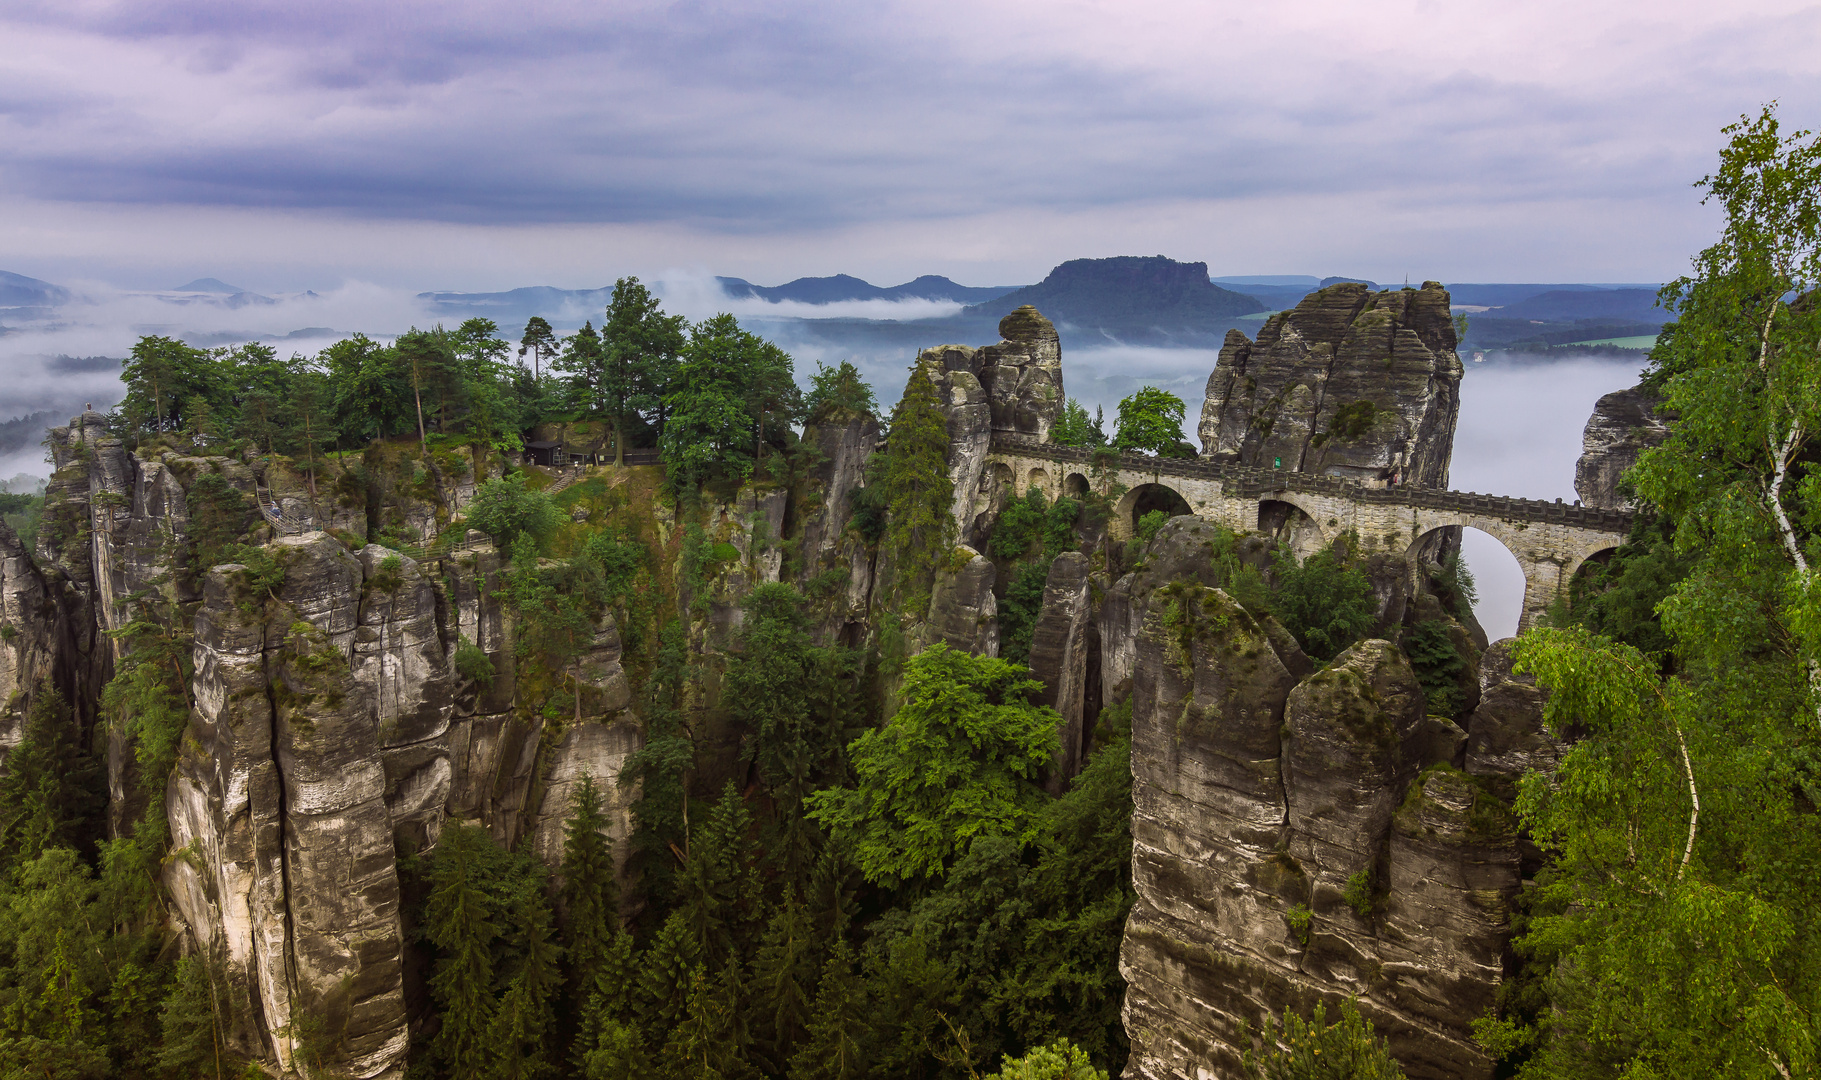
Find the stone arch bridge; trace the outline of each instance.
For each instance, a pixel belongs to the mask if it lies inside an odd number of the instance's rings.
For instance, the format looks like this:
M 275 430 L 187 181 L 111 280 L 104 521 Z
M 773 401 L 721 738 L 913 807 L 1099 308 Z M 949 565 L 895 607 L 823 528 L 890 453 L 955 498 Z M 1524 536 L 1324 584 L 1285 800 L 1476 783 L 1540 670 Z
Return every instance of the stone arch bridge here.
M 1619 546 L 1630 528 L 1630 512 L 1430 488 L 1377 486 L 1348 478 L 1216 463 L 1202 459 L 1167 459 L 1138 454 L 1102 455 L 1097 468 L 1092 451 L 994 434 L 977 498 L 982 509 L 1008 487 L 1020 493 L 1035 485 L 1051 498 L 1124 486 L 1110 526 L 1116 540 L 1130 536 L 1137 513 L 1146 505 L 1186 505 L 1189 512 L 1240 532 L 1275 523 L 1293 522 L 1301 555 L 1352 529 L 1366 549 L 1409 553 L 1439 529 L 1469 525 L 1497 539 L 1517 560 L 1526 582 L 1520 630 L 1536 625 L 1588 558 Z

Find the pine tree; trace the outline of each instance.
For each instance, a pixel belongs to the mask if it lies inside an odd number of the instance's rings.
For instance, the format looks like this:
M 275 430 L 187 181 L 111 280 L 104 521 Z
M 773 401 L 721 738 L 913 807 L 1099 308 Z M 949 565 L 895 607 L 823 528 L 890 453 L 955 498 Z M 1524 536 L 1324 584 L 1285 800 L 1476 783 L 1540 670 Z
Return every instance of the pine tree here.
M 671 1034 L 664 1049 L 664 1064 L 686 1080 L 749 1080 L 758 1074 L 745 1055 L 750 1040 L 745 1019 L 746 1013 L 740 963 L 727 964 L 715 977 L 698 970 L 691 984 L 685 1020 Z
M 611 841 L 605 834 L 607 821 L 600 807 L 600 797 L 591 774 L 585 773 L 572 798 L 572 814 L 566 823 L 561 892 L 563 941 L 567 955 L 567 1000 L 575 1018 L 569 1029 L 578 1032 L 570 1055 L 580 1065 L 583 1055 L 584 1029 L 605 1005 L 615 992 L 606 983 L 627 978 L 630 942 L 619 924 Z M 619 1010 L 613 1016 L 624 1019 Z
M 672 912 L 644 954 L 638 981 L 637 1012 L 644 1028 L 656 1037 L 674 1028 L 686 1015 L 690 990 L 700 963 L 695 937 L 691 934 L 685 914 L 679 910 Z
M 700 956 L 711 971 L 717 971 L 734 958 L 748 939 L 749 922 L 757 915 L 761 890 L 750 855 L 752 819 L 743 799 L 730 781 L 706 821 L 692 836 L 683 875 L 683 911 Z
M 562 980 L 559 949 L 552 939 L 551 922 L 541 871 L 524 875 L 514 896 L 510 918 L 514 930 L 511 943 L 521 957 L 493 1016 L 491 1040 L 494 1063 L 489 1075 L 492 1080 L 526 1080 L 544 1073 L 546 1061 L 545 1037 L 553 1020 L 554 998 Z
M 640 412 L 656 410 L 668 389 L 668 380 L 685 345 L 684 317 L 664 315 L 658 301 L 635 276 L 617 280 L 601 331 L 600 376 L 595 388 L 595 408 L 612 422 L 615 442 L 615 465 L 623 464 L 627 428 Z
M 649 904 L 662 911 L 674 904 L 678 876 L 673 853 L 686 847 L 685 825 L 689 793 L 687 779 L 695 764 L 695 747 L 684 717 L 684 694 L 693 676 L 686 627 L 682 619 L 671 619 L 659 631 L 659 646 L 647 685 L 644 707 L 646 738 L 644 746 L 628 759 L 617 776 L 621 788 L 636 788 L 638 797 L 631 807 L 635 825 L 631 843 L 633 865 Z
M 604 359 L 601 340 L 590 319 L 577 333 L 563 340 L 564 349 L 552 362 L 552 370 L 566 373 L 571 404 L 580 411 L 592 414 L 599 405 Z
M 596 1053 L 611 1046 L 617 1038 L 616 1031 L 628 1031 L 641 1039 L 634 1017 L 634 1004 L 639 970 L 630 934 L 616 926 L 582 1002 L 581 1013 L 571 1051 L 572 1060 L 578 1068 L 588 1071 Z
M 440 1009 L 442 1025 L 432 1046 L 455 1080 L 481 1080 L 492 1043 L 490 1035 L 495 1012 L 492 943 L 499 934 L 492 903 L 481 882 L 482 846 L 492 844 L 481 827 L 455 824 L 444 829 L 431 869 L 432 888 L 428 898 L 426 936 L 441 951 L 430 980 L 431 992 Z
M 952 512 L 953 488 L 947 465 L 949 442 L 946 418 L 940 408 L 936 385 L 930 373 L 920 368 L 914 372 L 893 415 L 881 476 L 889 508 L 884 540 L 895 557 L 906 609 L 919 616 L 926 610 L 936 568 L 947 560 L 957 528 Z
M 607 834 L 607 820 L 601 809 L 599 792 L 591 774 L 584 774 L 572 798 L 572 813 L 565 825 L 565 842 L 562 869 L 562 899 L 564 943 L 568 953 L 571 990 L 580 997 L 592 987 L 618 930 L 618 896 L 611 842 Z
M 610 1020 L 605 1021 L 580 1067 L 584 1080 L 644 1080 L 654 1074 L 640 1032 L 630 1024 Z
M 82 751 L 80 730 L 63 696 L 46 681 L 29 704 L 21 740 L 5 758 L 6 772 L 0 776 L 0 870 L 30 861 L 49 847 L 85 848 L 94 831 L 95 819 L 105 803 L 105 783 L 100 774 L 100 762 Z
M 528 352 L 532 354 L 534 379 L 541 378 L 541 362 L 556 355 L 558 348 L 553 330 L 548 321 L 541 316 L 533 316 L 527 322 L 518 352 L 521 358 Z
M 222 1077 L 227 1069 L 216 1007 L 216 997 L 206 961 L 196 957 L 186 957 L 178 962 L 176 979 L 160 1013 L 162 1039 L 157 1058 L 158 1067 L 166 1076 L 191 1078 Z
M 757 954 L 753 979 L 755 1005 L 762 1010 L 757 1019 L 758 1042 L 776 1072 L 781 1070 L 806 1032 L 811 1016 L 811 995 L 817 973 L 815 936 L 808 911 L 793 890 L 789 890 L 774 913 Z
M 793 1080 L 848 1080 L 864 1073 L 867 1064 L 862 1049 L 867 1032 L 864 985 L 854 971 L 851 949 L 841 940 L 824 966 L 806 1041 L 791 1060 L 789 1077 Z

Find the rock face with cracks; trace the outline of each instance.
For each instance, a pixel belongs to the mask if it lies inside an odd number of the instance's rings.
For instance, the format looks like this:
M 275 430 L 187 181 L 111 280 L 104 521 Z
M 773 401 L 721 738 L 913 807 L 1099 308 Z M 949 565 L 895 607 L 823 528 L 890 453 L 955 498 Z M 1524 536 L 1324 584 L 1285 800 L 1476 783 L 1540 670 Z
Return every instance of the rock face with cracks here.
M 479 820 L 508 845 L 527 836 L 536 855 L 556 861 L 572 792 L 584 773 L 595 776 L 616 841 L 630 834 L 629 797 L 611 781 L 639 744 L 617 627 L 606 617 L 580 660 L 583 718 L 546 746 L 541 726 L 509 715 L 511 659 L 498 598 L 499 557 L 490 551 L 450 557 L 433 577 L 410 558 L 373 545 L 353 553 L 323 533 L 281 538 L 273 548 L 285 578 L 274 594 L 250 595 L 238 566 L 219 566 L 205 575 L 195 637 L 195 707 L 185 748 L 165 794 L 174 847 L 189 854 L 166 863 L 165 880 L 183 921 L 228 980 L 236 1049 L 296 1068 L 300 1017 L 332 1034 L 336 1070 L 355 1077 L 400 1076 L 407 1042 L 397 862 L 400 852 L 433 847 L 447 819 Z M 500 674 L 485 691 L 457 678 L 451 661 L 456 637 L 466 637 L 492 656 Z
M 398 881 L 374 688 L 349 663 L 361 624 L 362 563 L 336 541 L 318 534 L 279 542 L 286 578 L 276 595 L 248 595 L 237 566 L 216 567 L 206 580 L 196 639 L 196 707 L 184 753 L 166 791 L 174 845 L 199 856 L 167 863 L 166 882 L 186 922 L 226 974 L 237 1022 L 233 1037 L 243 1052 L 271 1051 L 285 1069 L 297 1068 L 299 1021 L 315 1017 L 340 1036 L 347 1071 L 362 1078 L 384 1074 L 401 1063 L 406 1044 Z
M 365 465 L 377 484 L 348 492 L 325 472 L 318 505 L 359 517 L 358 528 L 273 538 L 256 510 L 231 532 L 269 551 L 284 571 L 282 583 L 256 592 L 238 566 L 185 566 L 227 492 L 302 499 L 302 479 L 228 458 L 130 450 L 92 413 L 51 434 L 56 463 L 35 567 L 0 528 L 0 622 L 16 631 L 0 652 L 0 754 L 36 682 L 48 675 L 91 712 L 119 647 L 105 632 L 132 614 L 131 593 L 158 587 L 194 621 L 194 709 L 162 807 L 174 841 L 163 871 L 177 921 L 225 977 L 233 1046 L 274 1072 L 299 1069 L 300 1032 L 326 1034 L 335 1075 L 401 1077 L 407 1028 L 422 1015 L 407 976 L 396 858 L 434 849 L 449 821 L 471 822 L 555 867 L 574 790 L 591 775 L 622 858 L 637 790 L 613 782 L 642 740 L 633 670 L 649 662 L 650 638 L 623 664 L 622 626 L 604 616 L 554 692 L 545 672 L 518 669 L 505 559 L 477 533 L 419 559 L 363 542 L 366 518 L 410 537 L 434 533 L 495 467 L 439 460 L 434 473 L 392 460 L 415 452 L 376 443 Z M 1206 520 L 1169 521 L 1128 574 L 1103 525 L 1076 533 L 1083 549 L 1054 559 L 1032 631 L 1032 671 L 1063 720 L 1061 751 L 1045 778 L 1060 793 L 1080 769 L 1100 706 L 1131 696 L 1135 904 L 1122 945 L 1132 1077 L 1232 1076 L 1248 1022 L 1355 994 L 1412 1077 L 1490 1075 L 1467 1030 L 1496 990 L 1523 848 L 1506 807 L 1522 769 L 1553 764 L 1561 747 L 1540 725 L 1541 691 L 1511 670 L 1507 643 L 1486 648 L 1470 622 L 1447 625 L 1467 668 L 1454 718 L 1433 716 L 1395 639 L 1413 623 L 1449 617 L 1408 559 L 1385 556 L 1365 566 L 1380 608 L 1373 633 L 1318 671 L 1285 627 L 1222 589 L 1234 559 L 1268 576 L 1287 521 L 1232 542 Z M 803 435 L 815 451 L 786 479 L 746 485 L 699 508 L 714 564 L 689 582 L 680 574 L 683 513 L 662 507 L 639 519 L 665 603 L 674 602 L 700 664 L 700 709 L 715 711 L 749 592 L 766 581 L 798 584 L 817 640 L 871 648 L 895 622 L 905 654 L 934 643 L 996 656 L 1000 576 L 983 552 L 1007 495 L 1055 477 L 986 460 L 994 435 L 1044 440 L 1064 398 L 1055 328 L 1024 307 L 1002 321 L 998 345 L 926 349 L 910 377 L 931 380 L 946 420 L 958 542 L 939 563 L 926 615 L 897 610 L 894 556 L 850 526 L 880 427 L 869 415 L 824 416 Z M 1357 285 L 1328 289 L 1224 349 L 1202 428 L 1213 455 L 1412 483 L 1444 483 L 1458 379 L 1445 291 L 1428 286 L 1374 294 Z M 702 727 L 704 773 L 740 769 L 737 731 Z M 116 829 L 134 819 L 131 745 L 112 753 Z M 594 523 L 615 506 L 588 495 L 568 520 Z
M 1054 325 L 1028 304 L 1006 315 L 998 325 L 1002 340 L 991 346 L 944 345 L 922 351 L 912 376 L 931 379 L 948 420 L 950 478 L 955 490 L 953 510 L 960 539 L 979 547 L 1002 491 L 984 466 L 992 437 L 996 433 L 1045 441 L 1064 404 L 1060 346 Z
M 1099 665 L 1097 627 L 1092 618 L 1093 599 L 1089 557 L 1079 551 L 1060 554 L 1051 565 L 1037 621 L 1033 629 L 1028 665 L 1033 676 L 1044 684 L 1036 703 L 1054 708 L 1063 719 L 1059 728 L 1060 750 L 1047 778 L 1052 794 L 1060 794 L 1069 779 L 1080 771 L 1092 716 L 1088 715 L 1090 692 L 1097 698 Z
M 1445 718 L 1424 716 L 1424 695 L 1402 651 L 1386 639 L 1361 640 L 1316 672 L 1285 633 L 1207 584 L 1208 560 L 1196 557 L 1203 523 L 1179 517 L 1158 533 L 1142 569 L 1109 589 L 1100 620 L 1104 680 L 1128 678 L 1132 696 L 1135 903 L 1120 955 L 1128 986 L 1124 1017 L 1133 1046 L 1127 1077 L 1193 1079 L 1239 1075 L 1241 1058 L 1260 1020 L 1355 996 L 1410 1078 L 1491 1077 L 1493 1064 L 1472 1041 L 1471 1023 L 1491 1005 L 1502 977 L 1511 903 L 1519 883 L 1520 851 L 1504 792 L 1530 757 L 1473 752 L 1474 745 L 1528 747 L 1540 732 L 1540 699 L 1509 675 L 1508 651 L 1495 645 L 1481 666 L 1486 692 L 1464 731 Z
M 42 575 L 12 529 L 0 520 L 0 775 L 4 772 L 6 757 L 21 738 L 29 699 L 50 672 L 56 651 L 54 610 Z
M 1425 282 L 1421 288 L 1372 292 L 1362 283 L 1341 283 L 1308 295 L 1292 310 L 1271 316 L 1253 341 L 1237 330 L 1229 331 L 1208 384 L 1199 433 L 1206 457 L 1248 465 L 1317 473 L 1446 488 L 1462 371 L 1447 291 L 1436 282 Z
M 1583 504 L 1593 507 L 1630 510 L 1636 503 L 1617 489 L 1624 472 L 1636 463 L 1642 451 L 1661 444 L 1668 434 L 1668 418 L 1658 411 L 1659 398 L 1648 388 L 1641 385 L 1605 394 L 1598 400 L 1583 431 L 1583 454 L 1576 463 L 1575 488 Z

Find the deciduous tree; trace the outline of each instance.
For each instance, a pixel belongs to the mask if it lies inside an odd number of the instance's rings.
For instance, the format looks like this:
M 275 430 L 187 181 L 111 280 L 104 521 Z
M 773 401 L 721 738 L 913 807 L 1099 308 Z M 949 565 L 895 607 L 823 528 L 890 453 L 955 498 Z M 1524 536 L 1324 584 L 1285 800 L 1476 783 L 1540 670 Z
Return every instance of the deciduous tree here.
M 1120 402 L 1113 445 L 1122 450 L 1137 450 L 1165 456 L 1181 456 L 1181 449 L 1185 442 L 1182 429 L 1185 413 L 1184 401 L 1175 395 L 1154 387 L 1146 386 Z

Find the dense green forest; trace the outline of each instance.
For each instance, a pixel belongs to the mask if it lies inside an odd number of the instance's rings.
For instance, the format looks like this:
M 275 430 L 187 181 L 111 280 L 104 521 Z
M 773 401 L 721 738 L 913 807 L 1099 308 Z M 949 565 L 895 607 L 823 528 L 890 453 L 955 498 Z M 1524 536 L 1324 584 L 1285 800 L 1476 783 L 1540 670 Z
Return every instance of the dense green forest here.
M 816 585 L 753 588 L 719 677 L 738 768 L 713 760 L 689 690 L 701 673 L 680 613 L 659 603 L 660 556 L 650 536 L 609 516 L 585 527 L 565 512 L 592 495 L 583 483 L 555 498 L 511 471 L 482 485 L 465 518 L 510 556 L 504 599 L 517 621 L 518 705 L 556 718 L 580 708 L 581 682 L 567 676 L 596 618 L 613 610 L 624 633 L 645 739 L 619 780 L 635 784 L 632 894 L 620 895 L 593 781 L 575 796 L 555 873 L 476 826 L 450 822 L 433 850 L 401 853 L 409 984 L 430 1006 L 413 1030 L 410 1075 L 424 1078 L 619 1077 L 1093 1077 L 1125 1067 L 1118 948 L 1131 894 L 1130 702 L 1108 702 L 1083 772 L 1059 795 L 1042 783 L 1059 724 L 1022 665 L 1049 563 L 1087 536 L 1105 498 L 1013 500 L 1000 517 L 990 553 L 1009 568 L 999 659 L 934 646 L 910 656 L 822 640 L 810 619 Z M 1821 409 L 1821 140 L 1782 134 L 1771 112 L 1736 125 L 1706 192 L 1726 212 L 1726 232 L 1666 294 L 1676 309 L 1646 372 L 1676 417 L 1671 436 L 1628 475 L 1643 508 L 1631 538 L 1518 653 L 1550 692 L 1548 722 L 1570 745 L 1556 773 L 1527 778 L 1517 810 L 1546 864 L 1522 897 L 1511 980 L 1476 1034 L 1509 1074 L 1529 1077 L 1814 1076 L 1821 1059 L 1821 474 L 1810 438 Z M 718 554 L 688 516 L 704 492 L 799 469 L 798 426 L 878 409 L 853 366 L 820 367 L 800 389 L 789 356 L 724 315 L 688 325 L 631 278 L 619 282 L 603 320 L 562 341 L 535 319 L 515 350 L 486 319 L 375 341 L 358 336 L 290 361 L 257 344 L 212 352 L 153 336 L 134 346 L 113 430 L 140 448 L 281 456 L 317 487 L 360 474 L 376 444 L 511 451 L 536 424 L 585 417 L 616 432 L 615 447 L 657 447 L 683 528 L 682 585 Z M 0 1078 L 261 1076 L 225 1051 L 219 977 L 169 930 L 157 876 L 170 851 L 161 795 L 189 718 L 192 654 L 181 590 L 137 596 L 102 711 L 136 756 L 144 816 L 108 835 L 105 732 L 84 736 L 60 694 L 38 692 L 0 783 Z M 868 473 L 852 526 L 898 560 L 910 606 L 953 540 L 941 418 L 923 380 L 912 380 Z M 1371 629 L 1370 586 L 1345 542 L 1300 563 L 1279 551 L 1261 568 L 1228 533 L 1213 548 L 1235 600 L 1278 617 L 1314 659 L 1327 660 Z M 1249 1071 L 1279 1080 L 1398 1074 L 1351 1005 L 1339 1017 L 1285 1018 Z M 222 484 L 194 493 L 186 568 L 236 561 L 243 602 L 256 606 L 284 566 L 243 542 L 244 496 Z M 1149 387 L 1123 404 L 1113 437 L 1071 401 L 1058 441 L 1180 453 L 1182 402 Z M 1447 710 L 1448 651 L 1417 632 L 1407 644 L 1434 708 Z M 306 1017 L 293 1029 L 307 1071 L 333 1057 L 336 1034 Z M 1134 566 L 1165 519 L 1157 513 L 1110 560 Z M 1471 602 L 1472 581 L 1454 564 L 1437 584 L 1457 605 Z M 456 653 L 464 679 L 492 678 L 484 654 Z

